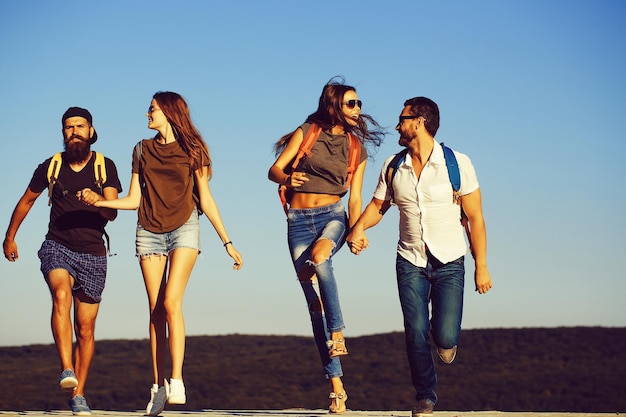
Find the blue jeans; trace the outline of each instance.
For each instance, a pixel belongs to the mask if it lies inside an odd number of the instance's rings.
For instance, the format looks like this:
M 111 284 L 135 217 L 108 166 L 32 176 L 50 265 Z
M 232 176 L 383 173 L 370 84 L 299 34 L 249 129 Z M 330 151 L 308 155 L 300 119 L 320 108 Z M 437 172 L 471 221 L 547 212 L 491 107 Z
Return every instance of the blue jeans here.
M 340 201 L 331 205 L 320 207 L 301 209 L 289 209 L 288 216 L 288 242 L 293 264 L 306 299 L 312 325 L 314 337 L 327 378 L 343 376 L 339 358 L 329 358 L 326 341 L 330 339 L 330 333 L 344 330 L 344 325 L 339 300 L 337 286 L 332 267 L 332 257 L 341 247 L 345 242 L 347 231 L 347 217 L 343 203 Z M 311 251 L 316 242 L 322 239 L 331 240 L 333 248 L 329 257 L 321 262 L 315 263 L 311 261 Z
M 434 343 L 439 347 L 447 349 L 457 345 L 461 327 L 464 287 L 464 256 L 446 264 L 440 262 L 429 253 L 427 267 L 418 267 L 398 255 L 396 261 L 396 268 L 398 289 L 404 320 L 406 348 L 411 373 L 412 383 L 416 392 L 416 400 L 429 399 L 435 404 L 437 400 L 435 389 L 437 380 L 429 337 L 431 334 Z M 429 302 L 432 303 L 432 319 L 429 315 Z

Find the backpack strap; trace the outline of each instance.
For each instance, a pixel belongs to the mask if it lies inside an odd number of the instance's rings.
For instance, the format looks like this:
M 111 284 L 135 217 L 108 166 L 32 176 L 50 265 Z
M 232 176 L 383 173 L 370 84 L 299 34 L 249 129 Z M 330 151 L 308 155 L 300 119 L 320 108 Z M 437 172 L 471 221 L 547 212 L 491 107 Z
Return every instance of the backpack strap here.
M 136 158 L 138 162 L 138 170 L 140 185 L 142 189 L 144 185 L 142 182 L 143 171 L 142 162 L 141 155 L 142 157 L 142 144 L 143 140 L 141 140 L 134 146 L 133 151 L 133 159 Z
M 54 186 L 57 182 L 62 163 L 62 156 L 61 152 L 57 152 L 57 153 L 53 155 L 49 164 L 47 172 L 48 188 L 48 206 L 51 206 L 52 202 L 52 191 Z
M 390 199 L 383 202 L 383 205 L 380 211 L 380 214 L 385 214 L 388 209 L 390 208 L 393 203 L 394 199 L 394 190 L 392 184 L 394 178 L 397 171 L 402 163 L 405 159 L 408 152 L 408 148 L 406 148 L 394 155 L 394 156 L 387 166 L 385 173 L 385 179 L 390 196 Z
M 357 137 L 351 133 L 347 133 L 350 140 L 349 154 L 347 174 L 347 180 L 346 178 L 345 188 L 348 189 L 351 183 L 352 177 L 354 173 L 357 169 L 360 162 L 361 148 L 361 144 Z
M 391 201 L 393 202 L 394 195 L 394 191 L 392 186 L 392 182 L 398 169 L 405 159 L 408 152 L 408 148 L 407 148 L 396 154 L 390 162 L 387 167 L 386 176 L 386 182 L 391 194 Z
M 453 190 L 453 198 L 455 203 L 461 205 L 459 190 L 461 185 L 460 172 L 457 160 L 452 149 L 446 146 L 442 141 L 441 145 L 443 150 L 449 177 Z M 461 223 L 465 230 L 468 239 L 470 251 L 473 256 L 473 250 L 471 242 L 471 232 L 469 226 L 468 219 L 464 211 L 462 205 L 461 208 Z
M 139 141 L 135 146 L 133 149 L 134 156 L 138 157 L 136 158 L 140 160 L 141 160 L 142 150 L 142 141 Z
M 289 170 L 289 173 L 294 172 L 297 168 L 301 160 L 305 155 L 310 157 L 312 147 L 318 138 L 322 128 L 316 124 L 311 124 L 301 144 Z M 278 189 L 278 191 L 281 203 L 286 215 L 288 212 L 288 201 L 290 198 L 291 190 L 285 184 L 281 184 Z
M 301 144 L 295 159 L 292 164 L 292 172 L 296 170 L 301 159 L 305 156 L 310 157 L 311 155 L 311 150 L 314 144 L 317 140 L 321 131 L 321 127 L 316 124 L 311 124 Z
M 103 185 L 107 179 L 106 169 L 104 155 L 99 152 L 95 152 L 96 158 L 95 156 L 94 169 L 94 175 L 96 180 L 96 184 L 102 195 L 103 193 Z M 110 237 L 104 228 L 103 230 L 103 234 L 105 238 L 106 242 L 108 256 L 113 256 L 117 254 L 111 253 L 110 246 Z
M 51 159 L 47 172 L 48 186 L 48 196 L 49 200 L 48 205 L 51 206 L 52 190 L 57 181 L 62 164 L 62 152 L 56 152 Z M 103 190 L 103 185 L 107 179 L 105 160 L 103 153 L 95 152 L 94 173 L 95 183 L 102 194 Z
M 458 165 L 456 158 L 452 149 L 444 145 L 442 141 L 441 145 L 443 149 L 444 155 L 448 172 L 449 179 L 453 189 L 453 194 L 454 202 L 458 204 L 460 203 L 460 196 L 459 192 L 461 183 L 460 177 L 460 173 Z
M 106 181 L 107 177 L 106 172 L 104 156 L 102 153 L 96 152 L 95 153 L 96 156 L 94 166 L 94 173 L 96 180 L 96 184 L 102 194 L 103 191 L 103 185 Z

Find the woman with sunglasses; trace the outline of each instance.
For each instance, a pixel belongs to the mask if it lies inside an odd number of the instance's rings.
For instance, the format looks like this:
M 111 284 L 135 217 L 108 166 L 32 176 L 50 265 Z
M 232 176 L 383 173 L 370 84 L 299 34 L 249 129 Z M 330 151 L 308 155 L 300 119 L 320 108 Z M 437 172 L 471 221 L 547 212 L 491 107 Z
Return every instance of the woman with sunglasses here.
M 185 404 L 186 396 L 182 376 L 185 345 L 185 334 L 182 304 L 184 292 L 200 250 L 200 238 L 199 215 L 203 212 L 208 218 L 222 242 L 228 254 L 234 261 L 234 269 L 239 270 L 243 265 L 242 257 L 234 247 L 225 229 L 217 206 L 211 194 L 208 183 L 212 174 L 210 155 L 206 144 L 191 120 L 187 103 L 179 94 L 171 92 L 158 92 L 153 96 L 147 115 L 149 128 L 158 131 L 153 138 L 140 141 L 133 152 L 131 181 L 128 196 L 115 200 L 105 200 L 93 201 L 89 195 L 83 195 L 83 200 L 96 206 L 121 209 L 138 209 L 138 221 L 136 235 L 136 252 L 144 280 L 149 303 L 150 321 L 149 328 L 153 373 L 153 383 L 150 400 L 146 408 L 146 415 L 155 416 L 162 412 L 166 402 L 172 404 Z M 168 383 L 166 378 L 165 359 L 166 345 L 168 341 L 171 363 L 171 377 Z
M 344 326 L 332 264 L 332 258 L 345 242 L 349 229 L 357 220 L 361 213 L 362 205 L 361 191 L 367 156 L 365 144 L 379 146 L 385 133 L 373 118 L 361 113 L 361 103 L 354 87 L 345 85 L 342 79 L 333 78 L 324 86 L 317 110 L 306 118 L 304 123 L 295 130 L 283 136 L 274 146 L 278 158 L 269 170 L 268 176 L 271 181 L 287 186 L 293 192 L 288 211 L 288 242 L 293 263 L 307 303 L 315 340 L 326 376 L 331 386 L 329 412 L 338 414 L 345 412 L 347 396 L 341 379 L 343 373 L 339 357 L 348 354 L 343 334 Z M 322 129 L 311 150 L 310 155 L 302 159 L 299 165 L 293 172 L 285 173 L 290 167 L 306 135 L 313 123 Z M 348 177 L 348 160 L 350 152 L 350 134 L 357 136 L 360 149 L 360 160 L 349 184 L 345 184 Z M 347 214 L 341 199 L 349 191 Z

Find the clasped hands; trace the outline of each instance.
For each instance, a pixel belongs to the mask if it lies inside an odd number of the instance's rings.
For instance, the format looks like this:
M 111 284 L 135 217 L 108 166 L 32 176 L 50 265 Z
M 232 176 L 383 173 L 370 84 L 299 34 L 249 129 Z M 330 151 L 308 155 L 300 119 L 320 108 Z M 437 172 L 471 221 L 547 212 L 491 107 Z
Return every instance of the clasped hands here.
M 97 202 L 101 201 L 104 198 L 100 194 L 88 188 L 84 188 L 76 193 L 76 197 L 81 201 L 87 205 L 91 206 L 95 206 Z
M 364 231 L 360 231 L 352 230 L 347 237 L 346 240 L 350 249 L 353 254 L 358 255 L 364 250 L 369 246 L 369 242 Z

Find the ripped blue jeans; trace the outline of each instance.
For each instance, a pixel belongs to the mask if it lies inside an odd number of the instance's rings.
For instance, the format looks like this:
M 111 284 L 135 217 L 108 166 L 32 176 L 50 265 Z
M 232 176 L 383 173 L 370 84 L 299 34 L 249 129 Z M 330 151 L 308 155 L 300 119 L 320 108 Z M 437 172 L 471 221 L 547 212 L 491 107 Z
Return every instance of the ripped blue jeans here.
M 344 330 L 344 325 L 339 300 L 337 286 L 332 267 L 332 256 L 343 246 L 348 229 L 347 216 L 343 203 L 339 202 L 321 207 L 301 209 L 289 209 L 288 216 L 288 242 L 293 264 L 306 299 L 312 325 L 314 337 L 325 372 L 327 378 L 338 377 L 343 375 L 339 358 L 329 358 L 326 341 L 330 339 L 330 333 Z M 311 259 L 311 252 L 315 243 L 322 239 L 327 239 L 331 241 L 333 247 L 329 257 L 315 264 Z

